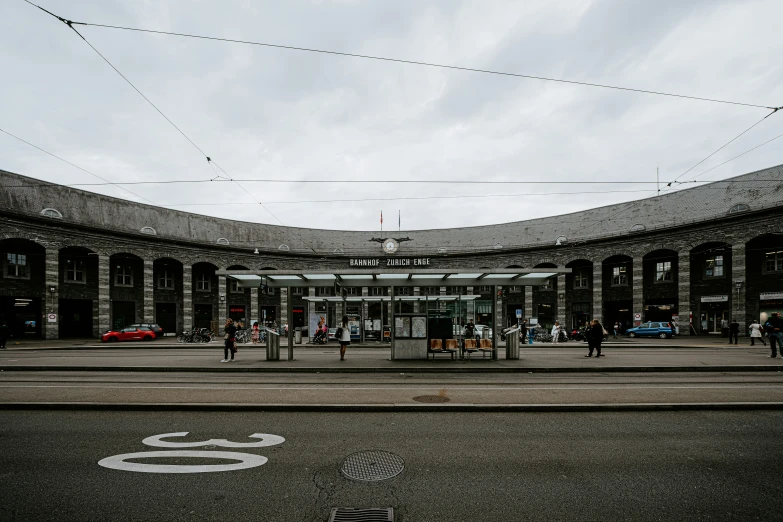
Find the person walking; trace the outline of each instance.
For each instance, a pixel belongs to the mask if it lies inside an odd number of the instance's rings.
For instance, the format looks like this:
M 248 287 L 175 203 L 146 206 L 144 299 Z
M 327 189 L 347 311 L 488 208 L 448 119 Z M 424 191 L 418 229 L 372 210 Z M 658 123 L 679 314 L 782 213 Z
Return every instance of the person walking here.
M 617 335 L 619 330 L 619 326 L 618 322 L 615 322 L 613 328 L 613 333 L 614 339 L 617 339 Z
M 767 346 L 762 335 L 764 331 L 758 321 L 754 319 L 749 327 L 750 334 L 751 346 L 755 346 L 755 339 L 759 339 L 764 346 Z
M 729 336 L 729 323 L 727 319 L 722 319 L 721 322 L 721 331 L 722 337 L 726 338 L 727 337 Z
M 558 321 L 555 321 L 551 331 L 552 339 L 552 344 L 558 344 L 559 342 L 559 336 L 561 327 L 560 326 Z
M 348 316 L 342 316 L 341 324 L 336 333 L 340 335 L 335 335 L 338 339 L 340 343 L 340 360 L 342 361 L 346 360 L 344 358 L 347 346 L 349 346 L 351 338 L 350 333 L 350 329 L 348 325 Z
M 738 344 L 739 324 L 736 318 L 732 320 L 732 321 L 729 327 L 729 344 L 732 344 L 732 338 L 736 346 Z
M 777 350 L 780 349 L 781 353 L 781 358 L 783 358 L 783 319 L 781 319 L 779 313 L 773 312 L 764 326 L 764 329 L 769 337 L 770 341 L 771 353 L 769 357 L 774 358 L 777 356 Z
M 259 341 L 259 326 L 257 321 L 253 323 L 252 330 L 252 343 L 256 345 Z
M 519 335 L 520 335 L 521 344 L 524 344 L 526 341 L 526 337 L 528 332 L 527 325 L 527 320 L 523 320 L 523 321 L 520 326 L 520 331 Z
M 224 359 L 220 361 L 223 363 L 229 362 L 233 362 L 236 349 L 235 344 L 237 327 L 233 324 L 233 320 L 230 318 L 226 320 L 224 328 L 225 335 L 224 336 Z M 229 351 L 231 355 L 229 360 Z
M 5 321 L 0 321 L 0 349 L 6 349 L 7 341 L 10 335 L 10 330 Z
M 604 335 L 604 329 L 598 320 L 593 319 L 588 330 L 589 339 L 588 341 L 589 353 L 587 357 L 591 357 L 594 349 L 596 352 L 596 357 L 602 357 L 601 346 Z

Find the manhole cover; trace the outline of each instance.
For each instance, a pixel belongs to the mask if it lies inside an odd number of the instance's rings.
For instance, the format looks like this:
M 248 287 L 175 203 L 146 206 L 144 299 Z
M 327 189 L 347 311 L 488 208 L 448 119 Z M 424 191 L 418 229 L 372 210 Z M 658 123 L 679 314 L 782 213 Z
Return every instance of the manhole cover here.
M 349 479 L 363 481 L 377 481 L 386 480 L 395 477 L 403 471 L 404 467 L 404 460 L 399 456 L 389 452 L 377 450 L 363 451 L 352 454 L 346 457 L 341 468 L 342 473 Z
M 441 403 L 448 402 L 451 400 L 447 397 L 435 395 L 423 395 L 419 396 L 413 398 L 413 400 L 424 403 Z
M 371 508 L 367 509 L 342 507 L 332 509 L 329 522 L 393 522 L 393 508 Z

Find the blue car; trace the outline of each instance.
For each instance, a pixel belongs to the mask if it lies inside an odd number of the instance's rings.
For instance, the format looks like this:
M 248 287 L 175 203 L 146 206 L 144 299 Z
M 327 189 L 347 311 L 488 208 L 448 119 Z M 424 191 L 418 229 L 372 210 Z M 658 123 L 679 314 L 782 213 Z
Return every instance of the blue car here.
M 631 328 L 626 331 L 626 334 L 630 337 L 644 336 L 657 337 L 663 339 L 672 337 L 672 329 L 668 322 L 646 322 L 637 327 Z

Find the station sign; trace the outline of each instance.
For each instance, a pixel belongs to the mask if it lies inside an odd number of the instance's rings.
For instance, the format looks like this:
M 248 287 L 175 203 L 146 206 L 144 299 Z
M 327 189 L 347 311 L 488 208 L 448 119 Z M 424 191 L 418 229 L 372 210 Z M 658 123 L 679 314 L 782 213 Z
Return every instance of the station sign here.
M 387 258 L 351 258 L 349 261 L 349 267 L 368 268 L 385 268 L 414 267 L 421 267 L 430 266 L 430 258 L 411 258 L 389 257 Z
M 709 296 L 702 296 L 701 298 L 701 302 L 703 303 L 716 302 L 727 302 L 728 300 L 728 295 L 711 295 Z
M 763 301 L 768 300 L 779 300 L 783 299 L 783 292 L 763 292 L 759 294 L 759 299 Z

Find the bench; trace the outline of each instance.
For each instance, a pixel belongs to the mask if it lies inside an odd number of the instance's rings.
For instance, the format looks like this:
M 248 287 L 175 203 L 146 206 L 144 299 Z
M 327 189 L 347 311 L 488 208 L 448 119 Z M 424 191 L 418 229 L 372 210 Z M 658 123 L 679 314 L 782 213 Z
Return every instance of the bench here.
M 478 349 L 476 345 L 476 340 L 474 339 L 466 339 L 465 338 L 464 343 L 463 351 L 467 353 L 468 355 L 468 359 L 470 359 L 470 355 L 474 352 L 478 351 Z
M 492 345 L 492 340 L 488 339 L 481 339 L 480 344 L 478 350 L 482 352 L 482 357 L 483 359 L 488 352 L 491 358 L 494 349 Z
M 431 339 L 428 348 L 428 360 L 429 358 L 429 353 L 433 353 L 433 361 L 436 354 L 441 353 L 445 353 L 450 354 L 452 359 L 455 359 L 456 351 L 456 346 L 454 349 L 450 348 L 448 343 L 453 340 L 447 340 L 447 344 L 446 348 L 443 347 L 443 343 L 441 339 Z

